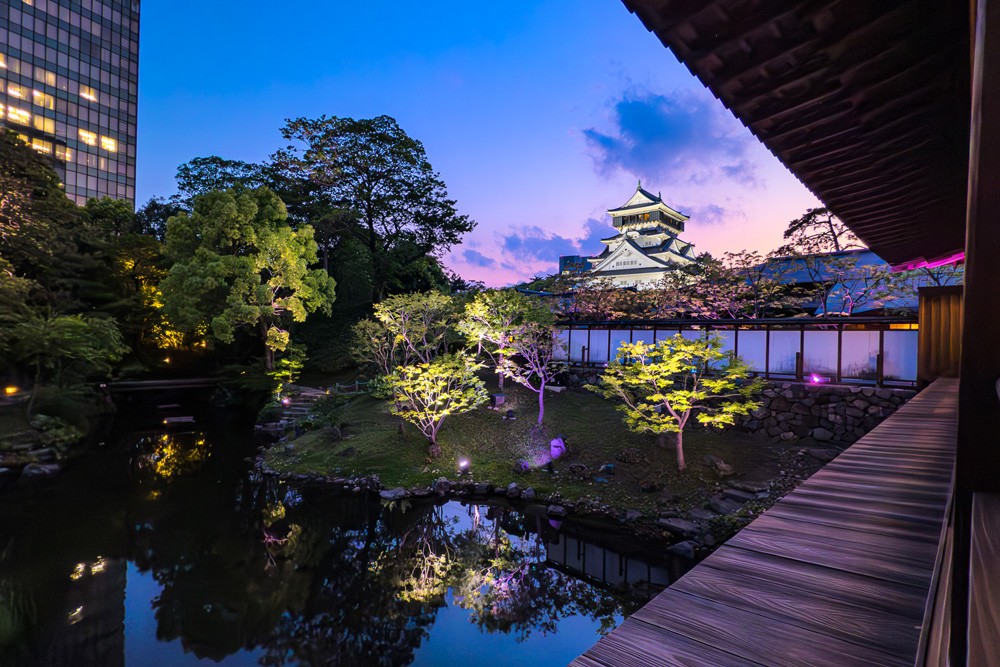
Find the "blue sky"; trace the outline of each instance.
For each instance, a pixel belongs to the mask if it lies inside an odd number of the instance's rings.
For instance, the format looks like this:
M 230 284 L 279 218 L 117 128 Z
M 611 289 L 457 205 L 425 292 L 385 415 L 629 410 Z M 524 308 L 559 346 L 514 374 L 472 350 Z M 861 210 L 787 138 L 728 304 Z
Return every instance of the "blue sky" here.
M 778 245 L 784 224 L 817 202 L 617 0 L 518 0 L 501 4 L 442 1 L 292 2 L 181 1 L 143 4 L 141 48 L 137 200 L 173 193 L 176 166 L 194 157 L 209 155 L 252 161 L 262 160 L 280 146 L 279 129 L 287 117 L 330 115 L 361 117 L 391 114 L 412 137 L 420 140 L 462 211 L 478 221 L 479 226 L 445 261 L 465 277 L 499 285 L 555 270 L 558 254 L 599 252 L 598 239 L 612 234 L 605 211 L 626 201 L 640 177 L 647 190 L 661 191 L 669 204 L 692 216 L 685 239 L 715 254 L 744 248 L 766 250 Z

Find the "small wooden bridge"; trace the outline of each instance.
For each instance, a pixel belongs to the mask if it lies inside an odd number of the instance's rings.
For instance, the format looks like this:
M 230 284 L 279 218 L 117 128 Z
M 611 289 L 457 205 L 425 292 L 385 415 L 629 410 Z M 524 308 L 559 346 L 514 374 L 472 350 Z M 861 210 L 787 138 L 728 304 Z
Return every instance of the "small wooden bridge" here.
M 573 667 L 692 666 L 762 665 L 773 666 L 914 665 L 925 649 L 952 488 L 957 422 L 958 380 L 939 379 L 778 503 L 572 663 Z

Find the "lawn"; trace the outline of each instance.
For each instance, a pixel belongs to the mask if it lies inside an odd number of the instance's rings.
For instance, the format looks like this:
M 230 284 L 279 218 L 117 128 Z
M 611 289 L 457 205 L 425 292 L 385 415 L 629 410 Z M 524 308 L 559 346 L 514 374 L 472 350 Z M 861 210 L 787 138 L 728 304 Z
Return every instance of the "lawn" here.
M 537 419 L 537 395 L 519 386 L 507 387 L 505 404 L 500 412 L 485 408 L 446 419 L 439 435 L 442 457 L 428 459 L 426 439 L 408 423 L 399 434 L 399 420 L 388 411 L 388 403 L 363 394 L 341 408 L 335 419 L 342 425 L 343 440 L 334 442 L 320 430 L 307 432 L 293 441 L 294 451 L 289 454 L 280 446 L 270 449 L 265 460 L 275 471 L 343 476 L 378 475 L 385 488 L 427 486 L 441 476 L 456 480 L 458 459 L 467 458 L 471 463 L 471 479 L 501 487 L 516 481 L 520 488 L 533 487 L 542 497 L 558 492 L 567 500 L 585 499 L 619 509 L 657 510 L 700 508 L 725 482 L 705 460 L 706 455 L 717 456 L 736 469 L 733 478 L 763 483 L 778 477 L 788 460 L 802 447 L 753 438 L 739 431 L 690 430 L 685 434 L 686 472 L 677 473 L 672 434 L 666 437 L 667 445 L 657 446 L 655 436 L 628 432 L 613 404 L 590 392 L 577 390 L 546 394 L 545 425 L 541 432 L 533 429 Z M 562 433 L 569 449 L 554 465 L 554 473 L 540 466 L 523 475 L 513 470 L 517 460 L 537 461 L 547 453 L 550 439 Z M 507 409 L 513 410 L 516 420 L 502 419 Z M 606 464 L 614 465 L 613 471 L 599 471 Z

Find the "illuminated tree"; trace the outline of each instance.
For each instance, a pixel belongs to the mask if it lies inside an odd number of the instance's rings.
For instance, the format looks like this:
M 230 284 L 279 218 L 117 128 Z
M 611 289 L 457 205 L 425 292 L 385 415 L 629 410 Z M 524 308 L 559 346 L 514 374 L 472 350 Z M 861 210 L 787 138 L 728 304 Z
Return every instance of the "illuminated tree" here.
M 587 389 L 620 402 L 618 409 L 624 413 L 626 425 L 635 432 L 661 433 L 676 433 L 676 452 L 678 469 L 683 471 L 686 467 L 683 446 L 683 432 L 692 416 L 703 425 L 718 426 L 733 425 L 736 417 L 746 415 L 759 406 L 751 399 L 761 390 L 763 383 L 759 378 L 749 382 L 749 368 L 740 360 L 722 349 L 724 341 L 718 336 L 693 340 L 678 335 L 651 345 L 642 342 L 622 344 L 617 357 L 605 370 L 598 385 L 587 385 Z
M 540 427 L 543 423 L 545 408 L 544 404 L 545 390 L 566 367 L 565 363 L 556 359 L 561 342 L 555 339 L 552 327 L 537 323 L 529 323 L 520 327 L 511 334 L 509 341 L 510 346 L 501 372 L 537 394 L 539 408 L 537 426 Z
M 447 416 L 471 411 L 488 400 L 484 383 L 474 374 L 483 367 L 462 354 L 440 356 L 432 361 L 397 368 L 390 377 L 391 386 L 396 401 L 390 411 L 418 427 L 429 441 L 429 454 L 433 457 L 440 456 L 440 447 L 437 442 L 438 433 Z
M 212 192 L 194 197 L 194 211 L 189 215 L 183 213 L 170 219 L 166 230 L 167 254 L 175 262 L 161 285 L 167 314 L 179 328 L 190 331 L 208 322 L 214 336 L 224 342 L 232 342 L 237 327 L 255 327 L 265 348 L 265 369 L 272 370 L 275 351 L 284 351 L 290 342 L 287 320 L 304 321 L 308 313 L 320 310 L 328 314 L 335 297 L 335 281 L 323 270 L 308 268 L 316 259 L 317 247 L 310 227 L 306 225 L 294 230 L 287 224 L 285 207 L 279 198 L 268 189 Z
M 413 361 L 428 363 L 437 356 L 447 350 L 449 329 L 453 326 L 456 314 L 453 299 L 446 295 L 433 291 L 391 296 L 375 305 L 374 316 L 383 326 L 397 348 L 396 361 L 403 366 Z
M 527 322 L 533 322 L 551 324 L 553 319 L 552 312 L 536 299 L 512 290 L 490 290 L 478 293 L 466 306 L 462 320 L 456 326 L 466 337 L 470 345 L 475 345 L 478 352 L 485 353 L 493 363 L 499 378 L 499 387 L 502 392 L 504 385 L 504 375 L 502 371 L 506 363 L 506 356 L 512 336 Z
M 789 222 L 783 235 L 787 243 L 775 252 L 779 255 L 799 255 L 832 252 L 865 247 L 848 227 L 827 208 L 810 208 L 800 217 Z

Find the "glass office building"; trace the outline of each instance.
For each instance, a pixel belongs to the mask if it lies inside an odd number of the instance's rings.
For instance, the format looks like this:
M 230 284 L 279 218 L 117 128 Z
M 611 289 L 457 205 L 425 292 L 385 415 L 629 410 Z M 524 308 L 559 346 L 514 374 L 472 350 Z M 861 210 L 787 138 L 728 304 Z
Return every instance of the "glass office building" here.
M 67 194 L 81 205 L 90 197 L 108 196 L 129 201 L 134 206 L 139 37 L 139 0 L 0 0 L 0 121 L 40 153 L 50 156 L 66 187 Z

